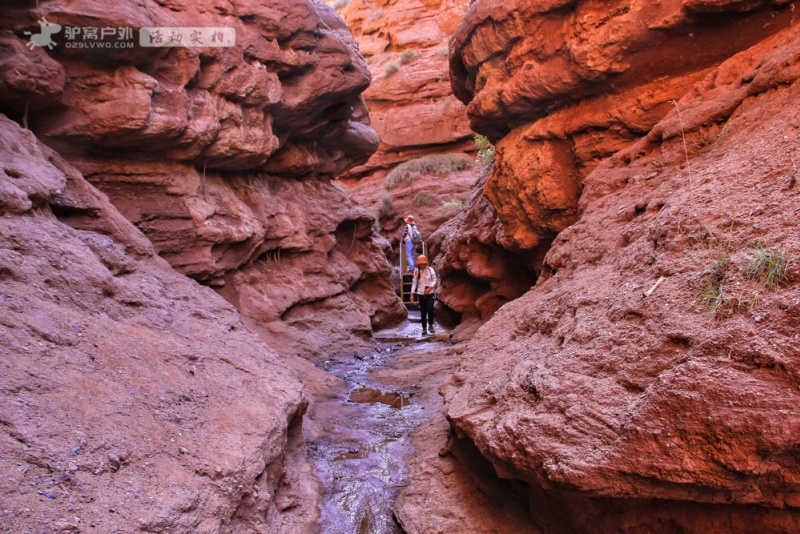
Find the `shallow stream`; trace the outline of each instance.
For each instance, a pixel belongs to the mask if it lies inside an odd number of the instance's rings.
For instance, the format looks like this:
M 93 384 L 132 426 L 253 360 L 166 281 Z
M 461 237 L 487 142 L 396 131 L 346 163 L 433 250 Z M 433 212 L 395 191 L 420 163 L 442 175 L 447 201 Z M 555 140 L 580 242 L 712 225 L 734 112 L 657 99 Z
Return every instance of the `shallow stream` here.
M 332 358 L 321 365 L 324 370 L 344 380 L 346 385 L 343 391 L 326 399 L 318 399 L 315 409 L 315 421 L 324 429 L 319 438 L 308 444 L 310 456 L 315 466 L 315 472 L 323 487 L 323 501 L 320 520 L 321 532 L 325 534 L 397 534 L 403 532 L 393 517 L 392 505 L 406 481 L 405 461 L 411 451 L 409 435 L 422 422 L 425 415 L 424 407 L 416 404 L 412 393 L 396 390 L 389 385 L 371 382 L 369 376 L 372 372 L 389 367 L 401 350 L 427 350 L 424 345 L 407 348 L 401 343 L 380 344 L 372 354 L 355 356 L 351 354 Z

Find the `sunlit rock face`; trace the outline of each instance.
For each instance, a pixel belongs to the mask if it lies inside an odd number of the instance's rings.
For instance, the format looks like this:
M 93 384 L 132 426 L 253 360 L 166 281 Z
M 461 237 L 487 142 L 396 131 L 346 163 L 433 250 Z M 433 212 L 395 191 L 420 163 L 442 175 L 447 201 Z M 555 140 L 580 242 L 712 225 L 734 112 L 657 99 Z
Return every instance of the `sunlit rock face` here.
M 472 217 L 483 217 L 486 210 L 494 211 L 499 222 L 494 238 L 495 253 L 514 256 L 505 263 L 527 265 L 523 275 L 533 280 L 543 269 L 542 260 L 556 235 L 579 218 L 579 201 L 586 176 L 602 161 L 641 138 L 674 107 L 669 103 L 681 98 L 722 61 L 790 25 L 794 12 L 788 2 L 596 2 L 568 0 L 541 2 L 526 1 L 496 2 L 484 0 L 472 3 L 454 38 L 451 60 L 452 91 L 465 103 L 473 129 L 490 137 L 497 147 L 495 166 L 481 191 L 490 202 Z M 492 280 L 477 278 L 462 268 L 452 275 L 453 302 L 468 294 L 481 295 L 492 293 Z M 459 250 L 470 246 L 469 232 L 460 239 L 442 236 Z M 507 270 L 500 279 L 514 277 L 514 270 Z
M 373 217 L 330 184 L 330 178 L 366 161 L 379 145 L 361 94 L 370 84 L 370 72 L 344 22 L 325 4 L 305 0 L 288 2 L 184 2 L 123 4 L 112 10 L 93 2 L 40 2 L 37 8 L 7 8 L 0 40 L 0 107 L 11 117 L 29 125 L 36 135 L 66 158 L 110 198 L 114 205 L 152 241 L 157 252 L 180 272 L 216 288 L 243 313 L 244 321 L 295 352 L 316 353 L 325 343 L 317 328 L 302 318 L 304 306 L 335 313 L 324 327 L 345 345 L 356 344 L 367 332 L 403 318 L 405 311 L 389 286 L 387 262 L 381 259 L 383 242 L 371 229 Z M 138 28 L 151 27 L 219 27 L 236 30 L 234 46 L 157 48 L 138 46 Z M 93 50 L 68 47 L 84 38 L 74 28 L 131 28 L 136 47 Z M 61 26 L 52 49 L 27 49 L 25 31 L 35 31 L 42 17 Z M 303 286 L 302 276 L 314 276 L 319 283 Z
M 373 82 L 364 93 L 372 124 L 381 139 L 378 150 L 368 161 L 339 177 L 339 182 L 356 200 L 379 217 L 380 231 L 392 244 L 391 260 L 397 261 L 404 216 L 414 214 L 418 226 L 427 240 L 438 228 L 461 210 L 476 180 L 476 170 L 470 160 L 475 151 L 465 105 L 454 96 L 451 89 L 448 62 L 448 45 L 469 4 L 459 0 L 424 2 L 413 0 L 352 0 L 340 11 L 352 32 L 372 74 Z M 389 173 L 403 163 L 463 154 L 468 163 L 434 173 L 412 171 L 414 179 L 391 186 L 387 180 Z M 440 162 L 431 164 L 443 168 Z
M 448 69 L 448 44 L 467 8 L 466 2 L 454 0 L 423 2 L 412 0 L 353 0 L 342 13 L 372 73 L 373 82 L 364 95 L 370 110 L 371 121 L 380 138 L 379 150 L 367 163 L 350 171 L 351 176 L 363 177 L 410 159 L 428 154 L 459 151 L 472 136 L 464 105 L 452 95 Z
M 795 376 L 800 366 L 797 326 L 800 316 L 800 274 L 795 263 L 800 244 L 796 231 L 798 135 L 800 33 L 793 24 L 794 6 L 783 2 L 662 2 L 658 3 L 534 2 L 491 3 L 475 1 L 457 35 L 452 62 L 456 92 L 466 102 L 474 127 L 495 139 L 499 155 L 484 190 L 495 215 L 475 200 L 476 237 L 496 233 L 498 244 L 521 253 L 546 247 L 538 260 L 536 285 L 522 297 L 499 309 L 464 350 L 462 368 L 443 385 L 447 416 L 459 437 L 473 442 L 501 476 L 528 484 L 532 518 L 546 531 L 732 531 L 787 532 L 799 528 L 796 405 L 800 402 Z

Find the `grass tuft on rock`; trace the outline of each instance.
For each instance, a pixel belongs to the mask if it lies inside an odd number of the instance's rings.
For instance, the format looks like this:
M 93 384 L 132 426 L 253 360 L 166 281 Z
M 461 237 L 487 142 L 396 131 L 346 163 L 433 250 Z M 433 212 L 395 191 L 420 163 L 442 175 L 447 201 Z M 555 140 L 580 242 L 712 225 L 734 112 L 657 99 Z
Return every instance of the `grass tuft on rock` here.
M 400 56 L 400 63 L 403 65 L 407 65 L 415 61 L 419 57 L 419 53 L 415 50 L 411 49 L 407 49 L 402 52 Z
M 449 200 L 451 201 L 446 201 L 442 203 L 441 208 L 443 212 L 448 213 L 456 213 L 462 211 L 466 205 L 466 201 Z
M 378 210 L 380 218 L 387 218 L 391 217 L 394 213 L 394 205 L 392 197 L 387 195 L 382 198 L 381 204 L 379 206 Z
M 425 192 L 418 192 L 414 197 L 412 201 L 412 205 L 417 208 L 425 206 L 432 206 L 436 204 L 436 199 L 432 194 Z
M 474 143 L 477 149 L 477 160 L 483 167 L 490 165 L 494 160 L 496 150 L 494 145 L 489 140 L 487 137 L 479 134 L 475 134 L 474 139 Z
M 758 245 L 755 250 L 752 257 L 745 266 L 745 273 L 748 278 L 752 280 L 756 280 L 771 290 L 779 285 L 784 285 L 788 282 L 786 276 L 789 264 L 789 260 L 785 251 L 778 249 L 769 249 L 762 245 Z
M 426 175 L 444 176 L 453 173 L 473 168 L 474 164 L 473 159 L 464 154 L 440 154 L 436 155 L 430 155 L 404 162 L 397 166 L 387 175 L 386 179 L 385 188 L 389 190 L 393 189 L 404 183 L 411 183 L 418 177 L 422 175 Z
M 728 296 L 725 293 L 721 285 L 713 280 L 707 279 L 703 288 L 699 295 L 699 299 L 707 304 L 708 308 L 708 315 L 711 317 L 717 317 L 727 306 L 730 300 Z
M 391 62 L 387 64 L 386 64 L 384 68 L 384 77 L 390 77 L 399 72 L 400 68 L 400 67 L 397 63 Z

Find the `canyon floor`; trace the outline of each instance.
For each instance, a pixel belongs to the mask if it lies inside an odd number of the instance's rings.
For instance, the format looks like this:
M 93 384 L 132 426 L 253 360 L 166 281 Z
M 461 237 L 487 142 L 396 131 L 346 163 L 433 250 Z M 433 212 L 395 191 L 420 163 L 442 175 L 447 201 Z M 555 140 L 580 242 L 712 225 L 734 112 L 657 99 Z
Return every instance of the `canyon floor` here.
M 336 377 L 336 381 L 316 381 L 307 384 L 314 398 L 304 425 L 309 452 L 321 489 L 322 501 L 319 525 L 323 532 L 390 534 L 409 532 L 497 532 L 512 527 L 514 532 L 538 532 L 532 525 L 525 502 L 513 497 L 513 485 L 499 480 L 477 451 L 451 434 L 449 425 L 443 416 L 443 401 L 438 391 L 443 379 L 459 365 L 463 351 L 460 345 L 450 343 L 450 333 L 438 326 L 436 336 L 421 337 L 419 314 L 412 311 L 408 320 L 397 327 L 375 333 L 373 350 L 359 353 L 344 353 L 319 363 L 318 368 Z

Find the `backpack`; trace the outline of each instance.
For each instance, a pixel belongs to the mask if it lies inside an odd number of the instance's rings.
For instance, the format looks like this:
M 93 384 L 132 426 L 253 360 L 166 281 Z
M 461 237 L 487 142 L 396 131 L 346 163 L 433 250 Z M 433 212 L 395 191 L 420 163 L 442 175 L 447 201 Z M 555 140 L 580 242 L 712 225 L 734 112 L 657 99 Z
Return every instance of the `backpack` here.
M 422 235 L 417 228 L 413 223 L 410 227 L 411 231 L 410 236 L 411 240 L 415 245 L 420 244 L 421 244 L 423 240 Z

